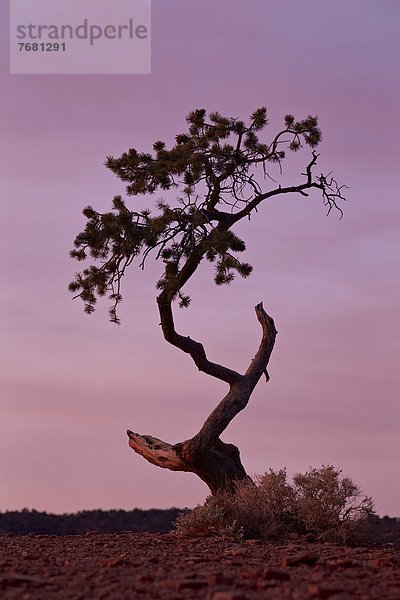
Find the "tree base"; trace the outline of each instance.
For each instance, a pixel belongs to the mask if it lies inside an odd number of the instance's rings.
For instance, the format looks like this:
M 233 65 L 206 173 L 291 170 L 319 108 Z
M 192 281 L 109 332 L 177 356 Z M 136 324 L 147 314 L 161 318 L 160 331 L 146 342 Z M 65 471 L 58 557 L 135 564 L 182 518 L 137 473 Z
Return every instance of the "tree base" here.
M 170 301 L 165 300 L 162 293 L 158 298 L 161 320 L 165 338 L 184 351 L 190 354 L 199 369 L 229 383 L 229 391 L 208 417 L 198 433 L 189 440 L 173 445 L 148 435 L 143 436 L 128 430 L 129 446 L 136 452 L 157 466 L 176 471 L 193 472 L 207 484 L 213 494 L 223 491 L 234 492 L 237 481 L 250 480 L 241 462 L 239 449 L 234 445 L 223 442 L 220 437 L 234 417 L 246 407 L 254 387 L 263 375 L 269 380 L 267 367 L 277 333 L 273 319 L 265 312 L 262 302 L 255 307 L 256 316 L 262 328 L 262 338 L 257 352 L 244 375 L 238 373 L 208 360 L 202 345 L 189 338 L 180 335 L 175 332 Z
M 173 445 L 148 435 L 140 435 L 128 430 L 129 445 L 132 449 L 154 465 L 174 471 L 181 471 L 194 473 L 207 484 L 213 496 L 221 491 L 229 491 L 234 492 L 236 483 L 249 478 L 241 462 L 239 449 L 235 445 L 226 443 L 219 439 L 213 446 L 204 452 L 197 452 L 191 447 L 190 440 Z

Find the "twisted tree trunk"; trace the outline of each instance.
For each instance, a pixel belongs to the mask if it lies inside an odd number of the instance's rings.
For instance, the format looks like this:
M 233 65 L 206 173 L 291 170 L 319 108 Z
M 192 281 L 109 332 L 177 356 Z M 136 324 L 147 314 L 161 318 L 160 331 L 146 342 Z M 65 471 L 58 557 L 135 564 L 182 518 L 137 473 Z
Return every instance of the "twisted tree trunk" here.
M 202 344 L 188 337 L 182 336 L 175 331 L 171 301 L 163 291 L 157 299 L 163 334 L 167 341 L 190 355 L 200 370 L 229 384 L 229 391 L 208 417 L 198 433 L 193 438 L 173 445 L 148 435 L 140 435 L 128 430 L 129 446 L 151 463 L 170 470 L 192 472 L 199 476 L 208 486 L 213 495 L 222 490 L 234 491 L 235 483 L 248 477 L 241 462 L 239 449 L 235 445 L 222 442 L 220 436 L 235 416 L 246 407 L 252 392 L 263 374 L 269 380 L 267 367 L 273 348 L 277 332 L 273 320 L 264 310 L 261 302 L 255 308 L 257 318 L 262 328 L 262 337 L 258 351 L 243 375 L 226 367 L 208 360 Z
M 158 214 L 150 217 L 150 211 L 130 211 L 120 196 L 114 197 L 112 213 L 99 213 L 89 206 L 83 211 L 88 220 L 84 231 L 76 237 L 71 256 L 82 261 L 90 255 L 101 263 L 100 268 L 92 265 L 76 276 L 69 289 L 84 301 L 86 312 L 92 313 L 97 297 L 111 291 L 110 321 L 118 323 L 116 308 L 121 300 L 120 285 L 126 270 L 137 255 L 143 257 L 139 265 L 143 268 L 151 250 L 164 264 L 164 272 L 156 287 L 162 290 L 157 300 L 164 339 L 191 356 L 198 369 L 227 383 L 229 391 L 193 438 L 172 445 L 153 437 L 128 431 L 130 447 L 154 464 L 167 469 L 194 472 L 207 483 L 213 494 L 222 489 L 235 489 L 235 482 L 247 477 L 238 449 L 234 445 L 224 443 L 220 437 L 233 418 L 245 408 L 256 385 L 263 374 L 269 379 L 267 367 L 277 333 L 272 318 L 267 315 L 261 303 L 254 308 L 262 329 L 262 339 L 258 351 L 244 375 L 208 359 L 202 344 L 176 332 L 171 303 L 179 298 L 181 306 L 188 306 L 190 298 L 181 292 L 204 258 L 215 265 L 215 284 L 229 283 L 236 273 L 246 278 L 252 271 L 251 265 L 238 261 L 236 254 L 245 250 L 245 243 L 230 230 L 235 224 L 255 213 L 261 203 L 269 198 L 290 194 L 299 194 L 307 197 L 310 191 L 318 188 L 329 213 L 333 207 L 344 214 L 337 201 L 344 200 L 343 189 L 331 175 L 316 176 L 313 172 L 319 156 L 315 150 L 321 138 L 317 117 L 310 116 L 297 122 L 292 114 L 286 115 L 283 129 L 267 144 L 260 141 L 257 135 L 267 123 L 267 108 L 261 107 L 252 114 L 248 125 L 236 118 L 225 118 L 217 112 L 210 114 L 207 122 L 205 109 L 192 110 L 186 118 L 189 125 L 189 133 L 176 135 L 176 144 L 168 151 L 164 142 L 158 141 L 152 146 L 156 154 L 141 153 L 132 148 L 118 159 L 108 156 L 106 164 L 127 186 L 128 195 L 152 194 L 157 190 L 179 189 L 178 206 L 172 207 L 164 200 L 157 202 Z M 307 179 L 296 185 L 282 186 L 278 181 L 275 188 L 264 192 L 254 169 L 259 165 L 268 179 L 267 166 L 269 162 L 281 165 L 285 155 L 283 147 L 293 150 L 301 149 L 304 143 L 312 148 L 312 156 L 301 175 Z

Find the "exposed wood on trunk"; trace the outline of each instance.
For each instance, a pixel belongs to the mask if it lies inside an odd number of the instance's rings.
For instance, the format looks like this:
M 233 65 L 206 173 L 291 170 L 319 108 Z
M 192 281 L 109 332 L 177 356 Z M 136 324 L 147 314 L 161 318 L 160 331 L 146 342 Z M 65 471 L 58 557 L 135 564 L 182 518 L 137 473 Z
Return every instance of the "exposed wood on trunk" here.
M 174 471 L 193 472 L 209 486 L 212 495 L 223 489 L 234 490 L 235 482 L 248 478 L 240 459 L 240 453 L 237 447 L 232 444 L 226 444 L 219 439 L 207 451 L 192 457 L 190 463 L 185 462 L 180 456 L 185 456 L 185 449 L 188 442 L 173 445 L 148 435 L 140 435 L 128 430 L 129 446 L 137 453 L 154 465 Z
M 191 471 L 191 468 L 183 461 L 179 458 L 174 447 L 170 444 L 152 436 L 148 435 L 141 435 L 127 429 L 127 433 L 129 440 L 129 445 L 134 451 L 142 456 L 151 463 L 160 467 L 175 471 Z
M 189 440 L 173 445 L 148 435 L 144 436 L 128 431 L 130 447 L 153 464 L 172 470 L 193 472 L 206 482 L 213 494 L 222 489 L 234 490 L 235 482 L 247 478 L 246 472 L 241 462 L 238 448 L 232 444 L 226 444 L 219 437 L 235 416 L 247 406 L 251 394 L 260 378 L 264 373 L 268 381 L 267 367 L 272 351 L 277 333 L 273 320 L 265 311 L 261 302 L 255 308 L 257 318 L 262 328 L 262 337 L 259 348 L 244 376 L 221 365 L 208 361 L 202 344 L 180 335 L 175 331 L 171 303 L 161 294 L 158 299 L 162 327 L 165 339 L 191 356 L 193 360 L 200 370 L 229 383 L 230 388 L 227 394 L 206 420 L 199 432 Z

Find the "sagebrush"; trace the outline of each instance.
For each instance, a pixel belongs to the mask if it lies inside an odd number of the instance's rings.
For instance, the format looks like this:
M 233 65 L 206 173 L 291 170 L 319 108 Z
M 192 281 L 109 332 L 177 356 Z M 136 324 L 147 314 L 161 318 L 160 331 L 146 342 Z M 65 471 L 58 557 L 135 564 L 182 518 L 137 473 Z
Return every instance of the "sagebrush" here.
M 275 471 L 271 469 L 262 476 L 238 482 L 235 493 L 224 492 L 208 497 L 204 504 L 187 513 L 180 515 L 175 524 L 175 534 L 179 537 L 216 537 L 224 539 L 236 540 L 255 537 L 267 539 L 278 539 L 293 533 L 302 534 L 312 534 L 317 539 L 348 543 L 355 539 L 365 523 L 369 521 L 375 516 L 372 498 L 365 495 L 351 479 L 342 475 L 342 471 L 331 465 L 324 465 L 320 468 L 311 468 L 304 474 L 295 474 L 292 483 L 288 481 L 286 469 Z

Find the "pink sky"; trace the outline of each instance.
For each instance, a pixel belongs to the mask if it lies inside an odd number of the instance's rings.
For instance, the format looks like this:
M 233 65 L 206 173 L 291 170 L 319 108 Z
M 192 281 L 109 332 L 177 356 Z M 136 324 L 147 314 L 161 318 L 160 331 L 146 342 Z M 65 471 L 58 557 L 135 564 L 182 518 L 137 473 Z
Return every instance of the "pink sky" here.
M 1 231 L 0 464 L 0 510 L 28 507 L 55 512 L 100 508 L 194 506 L 205 498 L 208 488 L 194 476 L 157 469 L 127 448 L 126 428 L 177 443 L 195 433 L 225 391 L 225 385 L 197 372 L 189 358 L 162 341 L 153 288 L 162 265 L 152 264 L 144 274 L 134 266 L 126 279 L 121 328 L 108 323 L 107 304 L 101 304 L 93 317 L 84 316 L 80 302 L 72 302 L 67 286 L 78 266 L 67 256 L 75 236 L 83 226 L 82 208 L 89 203 L 100 209 L 109 209 L 113 195 L 124 192 L 122 184 L 102 166 L 106 155 L 119 155 L 132 146 L 147 152 L 156 138 L 169 142 L 185 128 L 184 115 L 197 106 L 244 118 L 259 106 L 267 105 L 271 123 L 266 132 L 274 133 L 288 111 L 300 118 L 318 113 L 323 133 L 321 169 L 330 170 L 350 188 L 342 222 L 333 214 L 327 219 L 319 196 L 272 199 L 240 230 L 249 243 L 245 258 L 255 266 L 252 277 L 222 289 L 214 287 L 209 269 L 204 265 L 188 287 L 194 306 L 177 314 L 178 330 L 204 342 L 210 358 L 243 372 L 259 343 L 259 330 L 252 307 L 261 300 L 275 319 L 279 334 L 270 365 L 271 383 L 260 382 L 247 409 L 235 419 L 223 437 L 239 446 L 244 464 L 250 474 L 285 466 L 290 474 L 327 463 L 340 467 L 374 498 L 379 514 L 400 515 L 399 459 L 399 197 L 399 2 L 387 0 L 288 1 L 190 0 L 153 0 L 153 68 L 150 76 L 9 76 L 8 71 L 8 14 L 5 1 L 1 0 L 1 84 L 0 107 Z

